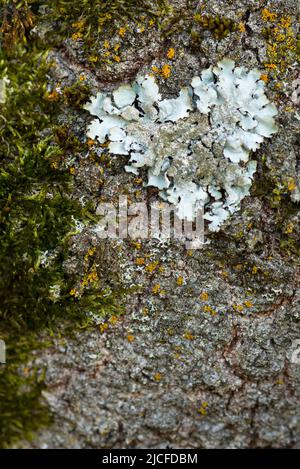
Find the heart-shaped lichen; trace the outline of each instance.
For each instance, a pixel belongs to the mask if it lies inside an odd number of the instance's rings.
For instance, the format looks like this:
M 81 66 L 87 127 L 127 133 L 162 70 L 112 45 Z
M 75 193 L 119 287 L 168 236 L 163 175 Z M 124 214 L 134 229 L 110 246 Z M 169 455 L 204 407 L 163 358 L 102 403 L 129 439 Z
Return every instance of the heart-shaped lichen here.
M 110 153 L 131 156 L 125 170 L 138 174 L 140 168 L 148 168 L 148 185 L 159 187 L 161 197 L 176 206 L 178 217 L 192 220 L 198 207 L 205 208 L 205 217 L 209 222 L 209 230 L 214 231 L 218 230 L 222 222 L 238 209 L 241 201 L 249 192 L 256 167 L 256 160 L 249 161 L 250 153 L 256 151 L 264 140 L 276 132 L 274 117 L 277 113 L 275 105 L 270 103 L 264 92 L 265 83 L 260 78 L 259 70 L 248 71 L 243 67 L 236 67 L 233 61 L 225 59 L 215 67 L 211 67 L 192 79 L 191 86 L 181 90 L 177 98 L 162 100 L 153 76 L 138 76 L 133 84 L 121 86 L 111 93 L 99 93 L 84 107 L 93 115 L 98 117 L 89 124 L 87 135 L 101 143 L 108 139 Z

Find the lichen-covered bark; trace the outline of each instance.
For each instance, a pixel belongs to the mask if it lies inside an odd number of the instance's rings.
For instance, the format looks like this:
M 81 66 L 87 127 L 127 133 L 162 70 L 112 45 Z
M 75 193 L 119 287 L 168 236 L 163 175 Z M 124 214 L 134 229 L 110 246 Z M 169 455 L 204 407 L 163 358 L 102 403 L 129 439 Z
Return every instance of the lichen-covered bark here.
M 46 379 L 47 389 L 43 394 L 54 415 L 53 425 L 37 434 L 31 443 L 24 442 L 19 445 L 32 447 L 97 448 L 209 448 L 300 447 L 300 367 L 295 352 L 300 335 L 299 276 L 299 102 L 297 96 L 297 64 L 299 49 L 296 27 L 298 11 L 296 0 L 284 2 L 230 1 L 188 2 L 176 0 L 159 28 L 141 20 L 137 24 L 128 19 L 114 32 L 99 41 L 99 58 L 109 50 L 110 63 L 102 62 L 96 66 L 79 39 L 70 37 L 50 54 L 55 63 L 48 85 L 58 93 L 78 81 L 88 84 L 92 90 L 111 90 L 121 83 L 131 81 L 138 71 L 155 73 L 164 97 L 176 97 L 181 87 L 189 84 L 191 77 L 226 56 L 249 68 L 259 67 L 267 84 L 266 92 L 278 109 L 278 133 L 255 153 L 258 169 L 250 196 L 244 199 L 241 210 L 233 215 L 222 227 L 220 233 L 207 235 L 208 244 L 202 249 L 188 251 L 182 242 L 173 240 L 163 243 L 156 240 L 100 240 L 89 226 L 69 240 L 70 255 L 64 266 L 66 273 L 85 275 L 85 257 L 89 249 L 103 284 L 125 292 L 123 317 L 108 315 L 90 330 L 78 334 L 75 339 L 56 339 L 50 349 L 37 353 L 29 366 L 47 367 Z M 123 171 L 128 159 L 99 152 L 93 142 L 84 142 L 89 115 L 79 107 L 71 116 L 68 110 L 60 118 L 84 144 L 84 149 L 77 158 L 68 157 L 67 165 L 71 168 L 75 178 L 74 196 L 96 208 L 100 201 L 118 202 L 119 195 L 126 194 L 132 202 L 140 201 L 155 202 L 158 198 L 157 190 L 143 187 L 142 180 Z M 195 12 L 219 19 L 210 23 L 193 20 Z M 35 35 L 44 35 L 45 25 L 36 27 Z M 227 22 L 223 28 L 224 18 L 230 18 L 237 26 Z M 121 52 L 110 50 L 121 42 Z M 74 296 L 79 287 L 74 285 Z

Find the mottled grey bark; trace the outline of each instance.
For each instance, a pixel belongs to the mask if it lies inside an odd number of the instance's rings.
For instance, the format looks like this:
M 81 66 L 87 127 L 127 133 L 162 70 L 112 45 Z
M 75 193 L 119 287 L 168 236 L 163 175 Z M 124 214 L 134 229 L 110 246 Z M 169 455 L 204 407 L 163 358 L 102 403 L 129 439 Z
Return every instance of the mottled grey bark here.
M 289 233 L 294 247 L 298 241 L 299 213 L 297 209 L 297 189 L 291 185 L 279 203 L 287 205 L 281 232 L 277 223 L 278 210 L 269 201 L 278 197 L 285 181 L 299 181 L 299 108 L 294 96 L 297 67 L 296 59 L 288 74 L 279 76 L 280 92 L 267 84 L 267 95 L 277 104 L 279 132 L 271 141 L 266 141 L 255 155 L 260 164 L 252 192 L 243 202 L 242 209 L 231 217 L 217 235 L 207 235 L 208 244 L 202 250 L 186 251 L 184 243 L 175 240 L 164 244 L 155 240 L 145 240 L 139 245 L 130 240 L 99 240 L 89 228 L 72 238 L 72 256 L 65 266 L 67 271 L 81 271 L 87 246 L 95 246 L 104 282 L 116 288 L 127 288 L 124 315 L 112 325 L 107 317 L 108 329 L 101 333 L 98 326 L 94 330 L 79 334 L 76 340 L 56 341 L 56 346 L 36 358 L 35 364 L 47 367 L 47 391 L 43 394 L 54 413 L 54 425 L 37 435 L 31 447 L 98 448 L 163 448 L 167 446 L 178 448 L 215 448 L 300 447 L 300 367 L 296 355 L 300 337 L 299 282 L 299 261 L 296 249 L 291 250 L 283 243 Z M 67 41 L 65 47 L 53 53 L 57 66 L 52 81 L 68 84 L 83 72 L 95 90 L 112 89 L 119 83 L 133 79 L 138 71 L 149 72 L 152 65 L 162 66 L 170 44 L 175 50 L 171 76 L 159 84 L 166 97 L 176 96 L 181 87 L 189 83 L 192 76 L 222 58 L 229 57 L 248 68 L 259 67 L 263 71 L 267 58 L 266 41 L 260 32 L 264 26 L 258 2 L 253 0 L 222 1 L 212 0 L 207 8 L 210 14 L 220 14 L 245 23 L 246 32 L 233 33 L 219 42 L 207 32 L 199 50 L 191 50 L 188 31 L 175 32 L 168 43 L 156 30 L 149 30 L 127 45 L 125 60 L 110 67 L 103 67 L 96 76 L 80 61 L 80 45 Z M 105 180 L 99 195 L 99 168 L 83 154 L 84 165 L 76 164 L 77 196 L 97 204 L 101 200 L 117 202 L 120 194 L 126 194 L 134 201 L 158 201 L 157 192 L 143 187 L 123 171 L 126 158 L 112 157 L 111 169 L 105 171 Z M 269 10 L 283 16 L 291 16 L 292 24 L 296 24 L 297 1 L 268 3 Z M 73 118 L 74 134 L 82 138 L 91 116 L 80 110 Z M 265 182 L 271 178 L 280 181 L 277 192 Z M 184 8 L 185 1 L 171 2 Z M 62 115 L 62 123 L 71 117 Z

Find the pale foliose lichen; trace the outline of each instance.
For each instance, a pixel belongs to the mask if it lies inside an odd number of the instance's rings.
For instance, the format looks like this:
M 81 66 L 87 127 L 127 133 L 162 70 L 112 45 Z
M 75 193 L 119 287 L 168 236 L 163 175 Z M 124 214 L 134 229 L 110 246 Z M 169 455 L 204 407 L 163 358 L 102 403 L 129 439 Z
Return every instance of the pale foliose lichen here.
M 157 85 L 153 76 L 138 76 L 133 84 L 122 85 L 111 93 L 100 93 L 83 107 L 97 118 L 92 121 L 87 130 L 88 137 L 103 143 L 108 139 L 110 152 L 117 155 L 129 155 L 129 161 L 125 170 L 137 174 L 140 168 L 148 168 L 148 178 L 147 185 L 159 188 L 161 198 L 175 205 L 178 217 L 192 220 L 198 208 L 205 208 L 205 219 L 209 221 L 209 229 L 214 232 L 234 212 L 239 209 L 241 200 L 248 194 L 256 168 L 256 161 L 249 159 L 250 153 L 257 150 L 265 137 L 269 137 L 276 132 L 274 117 L 277 113 L 275 105 L 270 103 L 264 92 L 265 83 L 260 78 L 260 72 L 256 70 L 247 71 L 244 67 L 235 67 L 233 60 L 225 59 L 215 67 L 211 67 L 192 79 L 191 86 L 182 89 L 176 99 L 162 99 Z

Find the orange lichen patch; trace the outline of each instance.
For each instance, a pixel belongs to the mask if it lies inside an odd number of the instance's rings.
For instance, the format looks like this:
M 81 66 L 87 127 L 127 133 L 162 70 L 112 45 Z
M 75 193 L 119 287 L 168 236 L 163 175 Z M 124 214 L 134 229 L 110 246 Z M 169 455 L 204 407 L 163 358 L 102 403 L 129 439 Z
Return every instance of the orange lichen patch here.
M 143 183 L 143 179 L 141 178 L 137 178 L 135 179 L 134 180 L 135 184 L 142 184 Z
M 143 258 L 136 258 L 135 260 L 135 264 L 140 266 L 145 264 L 145 259 Z
M 277 65 L 273 63 L 266 63 L 264 64 L 265 68 L 273 70 L 276 70 L 277 69 Z
M 291 25 L 291 17 L 287 16 L 288 17 L 282 17 L 280 20 L 280 26 L 284 28 L 289 28 Z
M 108 328 L 109 327 L 108 323 L 103 323 L 99 325 L 100 332 L 101 334 L 105 332 Z
M 85 25 L 85 21 L 83 20 L 82 20 L 72 23 L 72 27 L 75 29 L 83 29 Z
M 159 74 L 160 74 L 160 70 L 157 66 L 153 65 L 151 68 L 154 73 Z
M 170 65 L 166 64 L 162 66 L 161 69 L 154 65 L 151 67 L 152 71 L 157 75 L 159 75 L 163 78 L 166 79 L 170 77 L 171 73 L 171 69 Z
M 175 57 L 175 49 L 171 47 L 167 52 L 167 58 L 171 60 Z
M 191 333 L 189 331 L 185 331 L 183 335 L 183 338 L 187 340 L 194 340 L 195 338 L 195 336 Z
M 268 21 L 273 22 L 277 19 L 277 14 L 270 11 L 266 8 L 264 8 L 261 13 L 261 16 L 264 21 Z
M 286 228 L 284 232 L 284 233 L 289 234 L 293 233 L 294 229 L 294 225 L 291 223 L 289 223 Z
M 238 28 L 241 33 L 247 32 L 246 31 L 245 23 L 244 22 L 240 22 L 238 25 Z
M 202 401 L 200 408 L 199 407 L 198 411 L 202 416 L 205 416 L 207 414 L 207 410 L 208 404 L 205 400 L 203 403 Z
M 158 373 L 155 373 L 154 377 L 153 377 L 155 381 L 159 382 L 159 380 L 160 382 L 162 377 L 161 373 L 157 372 Z
M 212 315 L 213 316 L 215 316 L 217 313 L 211 306 L 207 305 L 205 305 L 203 309 L 203 311 Z
M 162 77 L 166 79 L 170 77 L 171 73 L 171 69 L 170 65 L 166 64 L 162 66 L 161 73 Z
M 112 326 L 113 325 L 117 324 L 118 320 L 119 320 L 118 317 L 113 315 L 113 316 L 110 317 L 109 322 Z
M 87 252 L 85 256 L 85 261 L 90 257 L 94 255 L 96 251 L 96 247 L 90 247 L 87 251 Z
M 253 307 L 253 305 L 252 301 L 248 300 L 247 299 L 244 303 L 244 305 L 248 308 L 249 308 Z
M 134 341 L 134 336 L 132 334 L 128 334 L 127 337 L 128 342 L 130 342 L 130 343 Z
M 57 101 L 59 98 L 59 93 L 55 90 L 53 91 L 46 96 L 49 101 Z
M 294 191 L 297 188 L 295 180 L 293 178 L 289 179 L 289 180 L 287 184 L 287 187 L 290 192 Z
M 207 301 L 209 298 L 209 296 L 207 292 L 202 292 L 200 296 L 201 300 L 203 301 Z
M 149 273 L 153 273 L 156 269 L 158 266 L 159 262 L 158 261 L 155 261 L 151 262 L 151 263 L 147 265 L 145 270 Z
M 161 290 L 161 288 L 160 284 L 157 284 L 152 287 L 152 291 L 154 294 L 158 294 Z
M 73 41 L 75 41 L 80 39 L 84 36 L 83 35 L 80 31 L 73 33 L 71 37 Z
M 267 74 L 263 74 L 260 76 L 260 80 L 264 81 L 266 84 L 269 80 L 269 78 Z
M 176 282 L 178 286 L 182 286 L 184 282 L 183 279 L 182 275 L 181 277 L 180 275 L 176 280 Z
M 293 27 L 290 16 L 279 16 L 278 15 L 267 20 L 272 22 L 272 26 L 269 26 L 263 30 L 263 34 L 267 41 L 267 45 L 266 50 L 268 58 L 268 63 L 264 65 L 272 72 L 272 77 L 283 80 L 297 61 L 298 57 L 298 42 L 296 29 Z M 276 87 L 277 83 L 274 84 Z
M 97 272 L 93 271 L 95 272 L 92 272 L 87 275 L 87 279 L 90 283 L 94 283 L 94 282 L 98 281 L 99 277 L 98 279 L 98 275 Z
M 242 312 L 244 309 L 243 305 L 239 304 L 233 304 L 232 307 L 234 311 L 238 312 Z
M 124 27 L 120 27 L 118 32 L 119 36 L 123 38 L 124 37 L 126 32 L 126 28 Z

